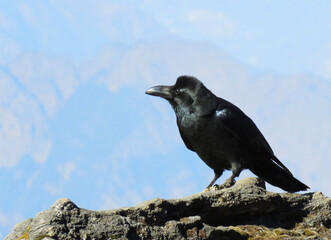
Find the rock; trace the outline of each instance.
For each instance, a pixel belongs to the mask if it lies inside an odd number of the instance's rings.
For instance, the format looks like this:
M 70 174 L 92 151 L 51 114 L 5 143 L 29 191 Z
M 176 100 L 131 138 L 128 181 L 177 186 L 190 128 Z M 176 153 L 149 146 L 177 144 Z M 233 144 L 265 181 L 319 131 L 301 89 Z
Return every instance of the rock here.
M 255 178 L 246 178 L 237 182 L 233 187 L 216 191 L 204 192 L 180 199 L 165 200 L 156 198 L 142 203 L 134 207 L 103 211 L 93 211 L 80 208 L 68 199 L 64 198 L 57 200 L 49 209 L 38 214 L 34 218 L 26 220 L 16 226 L 12 232 L 4 240 L 44 240 L 81 239 L 85 240 L 92 239 L 108 240 L 113 239 L 246 239 L 250 238 L 269 239 L 331 239 L 331 199 L 325 196 L 320 192 L 302 194 L 292 193 L 275 193 L 266 191 L 263 180 Z

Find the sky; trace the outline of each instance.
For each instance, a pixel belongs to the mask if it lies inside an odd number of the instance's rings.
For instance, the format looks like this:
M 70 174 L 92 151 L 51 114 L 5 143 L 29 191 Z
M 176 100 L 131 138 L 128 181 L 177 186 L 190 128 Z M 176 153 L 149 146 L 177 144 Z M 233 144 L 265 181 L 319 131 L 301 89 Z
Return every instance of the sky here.
M 84 209 L 100 210 L 131 206 L 152 198 L 179 198 L 202 191 L 213 178 L 213 171 L 200 160 L 197 155 L 186 148 L 179 135 L 172 109 L 166 101 L 144 94 L 146 88 L 161 84 L 174 84 L 178 76 L 186 74 L 196 76 L 217 95 L 234 103 L 253 119 L 268 141 L 276 155 L 298 179 L 311 187 L 310 191 L 319 191 L 331 197 L 330 181 L 331 157 L 331 7 L 330 1 L 254 1 L 149 1 L 53 1 L 5 1 L 0 3 L 0 239 L 4 238 L 19 222 L 49 208 L 58 198 L 67 197 Z M 231 174 L 227 171 L 217 182 L 221 183 Z M 242 172 L 240 178 L 254 175 L 247 170 Z M 268 190 L 282 192 L 280 189 L 267 185 Z

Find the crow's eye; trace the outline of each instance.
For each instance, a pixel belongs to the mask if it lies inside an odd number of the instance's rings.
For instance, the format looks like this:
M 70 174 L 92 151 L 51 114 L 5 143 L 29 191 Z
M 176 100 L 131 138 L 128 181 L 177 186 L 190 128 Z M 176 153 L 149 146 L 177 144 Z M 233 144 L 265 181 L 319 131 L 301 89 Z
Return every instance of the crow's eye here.
M 180 89 L 176 89 L 175 92 L 177 95 L 180 94 L 181 90 L 180 92 Z

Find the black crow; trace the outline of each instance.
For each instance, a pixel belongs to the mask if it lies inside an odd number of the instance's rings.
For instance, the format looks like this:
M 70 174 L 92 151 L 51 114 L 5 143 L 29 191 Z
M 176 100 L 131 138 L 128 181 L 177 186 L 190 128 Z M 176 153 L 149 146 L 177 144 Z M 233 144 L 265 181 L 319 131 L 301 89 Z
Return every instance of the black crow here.
M 211 168 L 214 170 L 215 177 L 207 187 L 207 189 L 213 186 L 217 179 L 222 175 L 223 171 L 232 169 L 232 175 L 221 186 L 215 185 L 218 189 L 230 187 L 235 183 L 235 177 L 238 177 L 243 169 L 248 169 L 256 175 L 271 184 L 289 192 L 294 192 L 306 190 L 310 188 L 294 177 L 291 173 L 274 154 L 267 141 L 254 123 L 246 114 L 233 104 L 223 99 L 216 96 L 201 83 L 197 78 L 190 76 L 179 76 L 174 86 L 157 86 L 147 89 L 146 94 L 162 97 L 170 103 L 175 113 L 180 134 L 187 148 L 197 153 L 200 158 Z

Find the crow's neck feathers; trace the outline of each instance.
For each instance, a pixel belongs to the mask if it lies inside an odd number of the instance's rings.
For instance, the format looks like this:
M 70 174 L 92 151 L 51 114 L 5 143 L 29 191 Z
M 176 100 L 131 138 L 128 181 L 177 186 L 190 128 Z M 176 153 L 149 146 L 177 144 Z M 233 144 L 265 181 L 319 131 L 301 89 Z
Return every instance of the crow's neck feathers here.
M 196 108 L 196 114 L 201 117 L 206 116 L 212 113 L 216 110 L 217 106 L 218 103 L 217 98 L 212 92 L 203 85 L 201 85 L 201 86 L 198 93 L 196 97 L 195 110 Z

